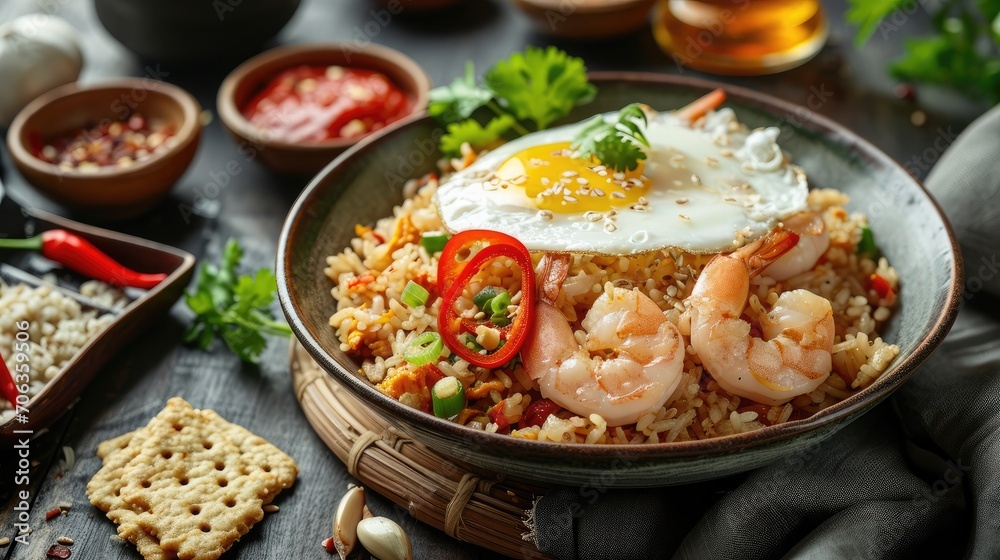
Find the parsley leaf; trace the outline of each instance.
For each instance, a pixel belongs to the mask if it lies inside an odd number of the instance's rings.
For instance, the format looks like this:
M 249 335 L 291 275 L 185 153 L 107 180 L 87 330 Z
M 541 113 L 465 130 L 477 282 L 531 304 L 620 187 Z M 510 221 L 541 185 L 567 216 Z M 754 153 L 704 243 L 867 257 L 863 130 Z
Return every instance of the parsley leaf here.
M 449 124 L 447 128 L 447 133 L 441 139 L 441 150 L 445 155 L 456 157 L 460 155 L 461 144 L 468 142 L 476 151 L 494 147 L 503 140 L 502 136 L 515 124 L 513 117 L 506 115 L 501 115 L 488 122 L 485 128 L 472 118 L 461 122 Z
M 942 85 L 960 91 L 969 96 L 995 103 L 1000 102 L 1000 0 L 978 0 L 974 2 L 941 2 L 931 14 L 935 32 L 931 36 L 906 38 L 903 42 L 905 54 L 890 65 L 890 73 L 899 80 Z M 895 10 L 912 5 L 912 0 L 849 0 L 850 7 L 847 20 L 860 26 L 855 42 L 860 45 L 866 42 L 876 30 L 884 26 L 886 31 L 896 31 L 900 25 L 897 21 L 884 22 Z
M 507 60 L 498 62 L 486 76 L 486 85 L 503 100 L 504 107 L 512 111 L 518 119 L 535 121 L 536 129 L 544 129 L 554 121 L 567 115 L 574 106 L 590 102 L 596 93 L 596 89 L 588 80 L 585 66 L 582 59 L 571 57 L 565 52 L 551 46 L 545 49 L 529 47 L 522 53 L 516 53 Z
M 186 304 L 197 316 L 184 337 L 187 342 L 196 344 L 203 349 L 208 349 L 217 336 L 222 338 L 232 351 L 245 361 L 256 362 L 266 346 L 265 334 L 289 337 L 292 330 L 282 321 L 276 320 L 271 310 L 276 290 L 276 278 L 270 270 L 262 269 L 252 276 L 237 276 L 237 270 L 244 254 L 236 240 L 230 239 L 227 243 L 219 267 L 209 263 L 202 264 L 199 278 L 194 291 L 185 295 Z
M 430 91 L 429 98 L 428 113 L 447 123 L 467 119 L 479 108 L 487 104 L 493 98 L 493 92 L 476 84 L 475 72 L 473 63 L 469 61 L 466 66 L 466 73 L 464 77 L 457 78 L 449 85 L 436 88 Z
M 644 134 L 644 128 L 647 124 L 647 116 L 639 105 L 634 103 L 622 108 L 613 120 L 607 122 L 601 114 L 592 118 L 576 137 L 571 147 L 576 150 L 579 158 L 596 157 L 601 163 L 618 171 L 635 170 L 639 162 L 647 157 L 641 146 L 649 147 L 649 143 Z

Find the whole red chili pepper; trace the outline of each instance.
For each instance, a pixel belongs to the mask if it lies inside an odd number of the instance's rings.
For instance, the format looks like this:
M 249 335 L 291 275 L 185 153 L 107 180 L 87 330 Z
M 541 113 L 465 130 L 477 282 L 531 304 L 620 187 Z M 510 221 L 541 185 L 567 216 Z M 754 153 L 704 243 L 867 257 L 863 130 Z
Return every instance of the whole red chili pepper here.
M 136 272 L 122 265 L 83 238 L 66 230 L 55 229 L 46 231 L 39 235 L 28 239 L 0 239 L 0 249 L 25 249 L 38 251 L 44 256 L 90 278 L 114 285 L 150 289 L 161 283 L 168 275 L 163 273 L 151 274 Z
M 19 393 L 12 375 L 1 354 L 0 356 L 0 392 L 6 400 L 10 402 L 13 408 L 17 410 L 17 400 Z

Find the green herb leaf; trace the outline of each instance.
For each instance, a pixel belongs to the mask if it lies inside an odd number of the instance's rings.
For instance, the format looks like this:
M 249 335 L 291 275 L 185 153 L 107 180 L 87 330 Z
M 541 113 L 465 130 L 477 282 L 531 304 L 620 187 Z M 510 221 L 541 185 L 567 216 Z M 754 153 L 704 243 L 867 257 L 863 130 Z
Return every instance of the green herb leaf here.
M 208 263 L 202 265 L 199 279 L 193 292 L 186 294 L 185 301 L 196 316 L 185 336 L 185 340 L 207 350 L 216 338 L 220 338 L 244 361 L 256 362 L 267 344 L 264 334 L 288 337 L 291 333 L 290 327 L 282 321 L 276 320 L 271 310 L 276 290 L 276 278 L 270 270 L 262 269 L 252 276 L 247 275 L 237 276 L 237 270 L 244 253 L 235 240 L 229 240 L 224 251 L 222 261 L 218 267 Z
M 503 141 L 503 136 L 514 124 L 514 118 L 508 115 L 504 115 L 493 118 L 484 128 L 475 119 L 470 119 L 457 123 L 447 125 L 447 133 L 441 139 L 441 150 L 446 156 L 459 157 L 462 143 L 467 142 L 477 151 L 494 147 Z
M 586 67 L 580 58 L 571 57 L 565 52 L 551 46 L 545 49 L 529 47 L 522 53 L 516 53 L 507 60 L 498 62 L 486 76 L 486 85 L 501 99 L 503 108 L 512 111 L 518 119 L 535 121 L 536 129 L 543 129 L 556 120 L 565 116 L 576 106 L 592 101 L 597 89 L 588 81 Z
M 464 77 L 458 78 L 449 85 L 435 88 L 429 92 L 429 98 L 428 113 L 446 123 L 456 122 L 468 118 L 479 108 L 487 104 L 493 98 L 493 92 L 476 84 L 475 72 L 473 63 L 469 61 L 466 66 L 466 73 Z
M 884 18 L 888 16 L 898 9 L 908 4 L 911 0 L 849 0 L 849 9 L 846 15 L 847 22 L 860 26 L 854 41 L 859 46 L 866 43 L 874 33 Z
M 639 104 L 630 104 L 619 111 L 618 115 L 609 122 L 601 115 L 594 117 L 577 136 L 572 145 L 572 149 L 577 150 L 579 156 L 584 158 L 595 157 L 603 164 L 618 171 L 635 170 L 639 161 L 647 158 L 642 146 L 649 147 L 649 143 L 644 134 L 644 128 L 647 124 L 647 118 Z

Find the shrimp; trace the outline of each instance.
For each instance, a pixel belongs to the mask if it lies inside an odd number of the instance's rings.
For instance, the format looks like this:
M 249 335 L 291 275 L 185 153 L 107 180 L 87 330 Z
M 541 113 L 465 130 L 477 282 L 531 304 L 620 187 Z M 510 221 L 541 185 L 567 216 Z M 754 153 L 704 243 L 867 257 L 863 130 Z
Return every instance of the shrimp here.
M 634 424 L 643 413 L 658 411 L 677 389 L 681 379 L 686 349 L 680 333 L 651 299 L 636 289 L 630 290 L 606 284 L 605 289 L 583 319 L 582 327 L 587 334 L 585 346 L 579 344 L 566 317 L 554 304 L 569 268 L 569 254 L 549 254 L 543 257 L 534 333 L 520 354 L 530 377 L 538 382 L 542 396 L 576 414 L 586 417 L 596 412 L 611 426 Z
M 802 212 L 783 221 L 784 227 L 798 234 L 799 240 L 789 251 L 780 257 L 767 268 L 766 276 L 778 281 L 785 280 L 812 269 L 829 247 L 830 241 L 826 226 L 821 216 L 813 212 Z
M 831 353 L 834 339 L 834 322 L 830 302 L 822 297 L 801 289 L 782 293 L 761 323 L 764 339 L 751 336 L 751 325 L 741 318 L 748 299 L 750 279 L 784 255 L 797 241 L 797 234 L 780 229 L 732 253 L 714 257 L 701 272 L 690 298 L 691 344 L 705 367 L 720 386 L 730 393 L 772 406 L 783 404 L 796 396 L 813 391 L 826 380 L 832 369 Z

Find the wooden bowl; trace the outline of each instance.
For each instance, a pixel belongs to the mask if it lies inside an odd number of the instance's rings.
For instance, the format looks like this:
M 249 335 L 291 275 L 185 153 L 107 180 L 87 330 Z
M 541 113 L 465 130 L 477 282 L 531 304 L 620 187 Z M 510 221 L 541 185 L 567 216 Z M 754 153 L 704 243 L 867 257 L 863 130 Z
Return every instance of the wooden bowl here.
M 24 108 L 13 121 L 7 135 L 7 145 L 16 166 L 31 184 L 54 200 L 66 206 L 104 220 L 117 220 L 136 216 L 156 206 L 185 171 L 193 159 L 200 139 L 201 127 L 199 119 L 201 108 L 192 96 L 176 86 L 151 79 L 124 78 L 84 87 L 72 84 L 55 89 L 41 96 Z M 163 152 L 126 168 L 106 166 L 93 173 L 63 170 L 36 157 L 31 151 L 31 139 L 39 137 L 44 140 L 94 125 L 106 119 L 120 120 L 132 112 L 138 112 L 151 119 L 159 119 L 175 125 L 174 145 Z
M 300 65 L 334 65 L 365 68 L 383 73 L 408 95 L 412 112 L 420 112 L 426 105 L 431 80 L 412 59 L 397 51 L 372 44 L 363 47 L 347 42 L 297 45 L 275 48 L 246 61 L 227 76 L 218 92 L 217 107 L 221 121 L 243 150 L 253 154 L 263 163 L 278 172 L 295 175 L 305 175 L 317 172 L 345 150 L 367 136 L 335 139 L 312 143 L 294 143 L 272 138 L 269 132 L 252 125 L 243 115 L 241 109 L 277 74 L 289 68 Z M 376 132 L 392 129 L 404 118 Z
M 647 23 L 650 12 L 656 0 L 592 0 L 588 1 L 546 0 L 513 0 L 513 3 L 531 18 L 537 31 L 544 34 L 582 40 L 610 38 L 626 34 L 642 27 Z
M 337 305 L 329 293 L 333 284 L 323 273 L 327 256 L 343 250 L 354 236 L 354 224 L 372 224 L 403 202 L 403 182 L 395 177 L 418 177 L 433 171 L 440 154 L 413 150 L 441 128 L 431 117 L 416 118 L 387 133 L 366 140 L 337 159 L 306 187 L 287 217 L 278 243 L 277 268 L 279 300 L 289 323 L 306 350 L 330 376 L 404 432 L 440 452 L 487 469 L 543 483 L 581 486 L 599 480 L 603 487 L 649 487 L 706 480 L 756 468 L 807 449 L 831 435 L 890 395 L 926 360 L 948 332 L 958 312 L 963 284 L 961 258 L 952 231 L 936 202 L 906 170 L 871 144 L 839 125 L 808 110 L 754 91 L 690 77 L 635 73 L 593 73 L 590 80 L 599 88 L 595 101 L 578 109 L 557 125 L 578 121 L 640 100 L 660 110 L 676 109 L 716 88 L 725 88 L 729 105 L 749 127 L 780 126 L 784 140 L 794 145 L 795 162 L 806 170 L 813 188 L 839 188 L 852 198 L 848 209 L 866 212 L 879 247 L 900 274 L 900 306 L 882 337 L 899 345 L 900 353 L 883 375 L 868 388 L 808 418 L 714 439 L 642 445 L 583 445 L 529 441 L 467 428 L 409 407 L 381 393 L 358 372 L 359 364 L 340 350 L 340 342 L 328 322 Z
M 169 310 L 182 294 L 194 272 L 195 257 L 184 251 L 142 239 L 83 224 L 34 209 L 18 209 L 9 199 L 4 200 L 3 188 L 0 184 L 0 232 L 17 238 L 56 228 L 68 230 L 86 239 L 121 263 L 136 270 L 168 273 L 168 278 L 150 290 L 125 290 L 131 301 L 125 308 L 113 311 L 113 322 L 87 342 L 41 391 L 29 400 L 27 422 L 19 423 L 13 418 L 0 426 L 0 444 L 12 443 L 18 437 L 13 430 L 32 430 L 36 432 L 50 425 L 75 403 L 86 387 L 106 363 L 134 337 Z M 7 279 L 12 268 L 19 276 L 14 279 L 30 284 L 40 284 L 24 273 L 36 277 L 52 271 L 60 280 L 59 290 L 72 298 L 82 277 L 59 269 L 35 271 L 31 268 L 40 259 L 32 253 L 21 251 L 0 251 L 0 278 Z

